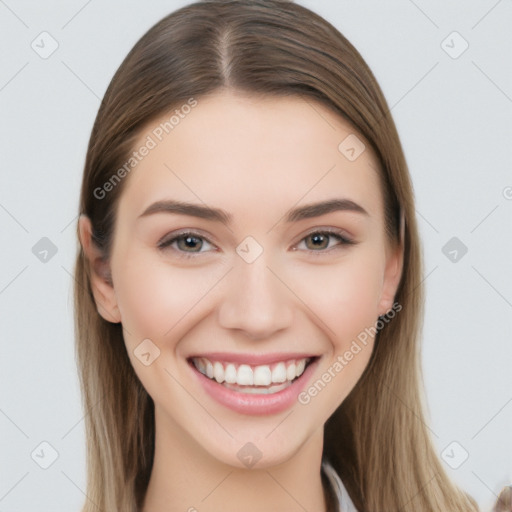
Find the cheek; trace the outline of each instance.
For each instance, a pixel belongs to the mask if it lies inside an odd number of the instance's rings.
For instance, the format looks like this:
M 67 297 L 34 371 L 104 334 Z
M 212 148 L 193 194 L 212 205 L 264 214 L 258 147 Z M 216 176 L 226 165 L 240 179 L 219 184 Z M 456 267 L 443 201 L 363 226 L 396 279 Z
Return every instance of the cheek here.
M 176 368 L 175 357 L 180 341 L 194 323 L 200 321 L 202 312 L 201 301 L 219 278 L 202 272 L 169 265 L 144 251 L 134 249 L 121 252 L 123 256 L 118 260 L 114 277 L 115 289 L 123 327 L 123 335 L 127 351 L 133 367 L 144 387 L 156 402 L 162 401 L 162 389 L 174 397 L 174 401 L 185 400 L 183 396 L 172 395 L 177 391 L 173 386 L 173 381 L 165 370 L 167 369 L 180 380 L 180 369 Z M 147 338 L 160 350 L 154 362 L 147 367 L 138 360 L 139 346 Z
M 221 266 L 211 269 L 174 265 L 143 250 L 122 251 L 123 257 L 118 262 L 115 285 L 117 299 L 125 332 L 124 337 L 128 348 L 134 348 L 144 339 L 148 338 L 161 348 L 171 349 L 162 352 L 163 359 L 169 358 L 170 363 L 173 353 L 177 351 L 179 342 L 195 324 L 199 324 L 209 308 L 208 297 L 227 270 Z
M 196 304 L 208 288 L 208 282 L 198 282 L 197 274 L 182 268 L 172 267 L 141 252 L 134 251 L 131 253 L 127 252 L 118 268 L 117 282 L 115 282 L 116 294 L 123 323 L 134 336 L 153 339 L 158 343 L 163 339 L 165 334 L 169 337 L 169 331 L 175 329 L 179 323 Z
M 327 335 L 337 345 L 336 352 L 343 347 L 367 328 L 375 325 L 378 318 L 378 305 L 382 284 L 382 271 L 380 263 L 370 252 L 359 251 L 356 256 L 341 260 L 336 265 L 312 266 L 308 270 L 301 269 L 300 290 L 297 294 L 320 319 Z

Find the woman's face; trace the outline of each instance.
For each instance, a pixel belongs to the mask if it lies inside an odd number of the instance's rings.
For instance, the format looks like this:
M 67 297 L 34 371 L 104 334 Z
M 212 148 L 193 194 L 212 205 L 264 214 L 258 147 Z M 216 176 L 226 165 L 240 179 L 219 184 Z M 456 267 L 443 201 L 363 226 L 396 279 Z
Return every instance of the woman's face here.
M 296 97 L 260 98 L 224 92 L 201 98 L 173 124 L 163 125 L 173 112 L 147 126 L 134 148 L 139 163 L 129 171 L 119 203 L 110 263 L 113 287 L 95 277 L 95 295 L 106 319 L 122 322 L 127 351 L 136 373 L 154 401 L 157 426 L 185 445 L 231 465 L 242 467 L 250 459 L 265 467 L 284 462 L 310 441 L 321 439 L 321 427 L 354 387 L 370 358 L 377 318 L 392 307 L 401 269 L 400 254 L 386 245 L 383 206 L 374 154 L 342 119 L 318 103 Z

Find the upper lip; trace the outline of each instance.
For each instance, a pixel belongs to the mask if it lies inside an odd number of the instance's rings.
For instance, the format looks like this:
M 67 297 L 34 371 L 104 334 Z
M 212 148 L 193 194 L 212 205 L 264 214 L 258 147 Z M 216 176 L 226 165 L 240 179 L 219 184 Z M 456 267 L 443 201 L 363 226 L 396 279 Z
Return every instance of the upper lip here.
M 245 353 L 209 352 L 190 356 L 188 359 L 199 358 L 203 357 L 211 361 L 239 363 L 245 363 L 251 365 L 260 365 L 271 364 L 276 362 L 287 361 L 294 359 L 298 360 L 308 358 L 314 358 L 319 356 L 317 354 L 307 353 L 300 353 L 296 352 L 292 353 L 287 352 L 262 354 L 252 353 Z

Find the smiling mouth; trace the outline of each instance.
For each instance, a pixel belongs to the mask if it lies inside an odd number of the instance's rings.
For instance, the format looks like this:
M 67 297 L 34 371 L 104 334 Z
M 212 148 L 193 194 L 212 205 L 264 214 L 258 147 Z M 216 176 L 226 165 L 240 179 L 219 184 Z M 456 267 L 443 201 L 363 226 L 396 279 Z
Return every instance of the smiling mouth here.
M 218 361 L 213 361 L 205 357 L 191 357 L 189 362 L 198 372 L 226 388 L 240 393 L 251 394 L 272 394 L 283 390 L 290 386 L 303 374 L 305 370 L 317 357 L 306 357 L 276 362 L 271 364 L 255 365 Z

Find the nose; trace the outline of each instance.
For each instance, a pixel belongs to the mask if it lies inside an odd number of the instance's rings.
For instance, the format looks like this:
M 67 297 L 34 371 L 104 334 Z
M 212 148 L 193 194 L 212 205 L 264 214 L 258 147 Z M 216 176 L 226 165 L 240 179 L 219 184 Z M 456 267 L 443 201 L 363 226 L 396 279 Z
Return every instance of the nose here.
M 282 273 L 267 266 L 268 262 L 264 252 L 254 262 L 248 263 L 241 258 L 235 263 L 235 267 L 227 276 L 226 287 L 221 299 L 221 303 L 218 309 L 218 322 L 222 328 L 242 331 L 246 337 L 254 340 L 272 337 L 275 333 L 288 327 L 292 324 L 293 316 L 293 294 L 287 287 L 285 278 Z

